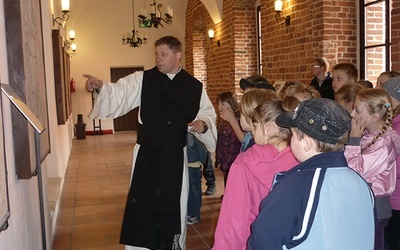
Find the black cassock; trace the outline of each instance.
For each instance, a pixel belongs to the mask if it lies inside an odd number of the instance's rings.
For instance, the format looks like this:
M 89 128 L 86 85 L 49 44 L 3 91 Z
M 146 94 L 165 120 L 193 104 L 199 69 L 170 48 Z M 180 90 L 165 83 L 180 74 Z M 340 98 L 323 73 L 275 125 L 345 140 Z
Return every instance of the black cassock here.
M 184 158 L 183 150 L 186 143 L 187 124 L 194 120 L 199 110 L 202 88 L 202 83 L 182 69 L 172 80 L 166 74 L 161 74 L 156 67 L 144 72 L 141 97 L 140 114 L 143 125 L 139 126 L 137 142 L 140 146 L 135 164 L 132 180 L 127 200 L 123 222 L 120 241 L 123 244 L 144 247 L 152 249 L 171 249 L 175 235 L 181 235 L 181 218 L 180 203 Z

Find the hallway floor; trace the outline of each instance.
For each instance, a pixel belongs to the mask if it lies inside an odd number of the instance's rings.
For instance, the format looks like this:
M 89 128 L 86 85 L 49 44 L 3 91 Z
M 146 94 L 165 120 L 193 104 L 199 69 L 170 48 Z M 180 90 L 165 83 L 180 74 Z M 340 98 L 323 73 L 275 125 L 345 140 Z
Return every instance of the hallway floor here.
M 136 132 L 118 132 L 114 134 L 87 136 L 85 140 L 74 140 L 62 194 L 53 246 L 52 250 L 64 250 L 68 249 L 85 250 L 113 250 L 124 249 L 124 246 L 118 243 L 125 203 L 131 176 L 132 151 L 136 138 Z M 201 222 L 193 225 L 188 225 L 187 249 L 210 249 L 213 244 L 213 237 L 221 203 L 220 197 L 223 192 L 223 176 L 216 168 L 217 192 L 211 196 L 203 196 L 203 202 L 201 210 Z M 205 190 L 204 182 L 203 178 L 203 190 Z

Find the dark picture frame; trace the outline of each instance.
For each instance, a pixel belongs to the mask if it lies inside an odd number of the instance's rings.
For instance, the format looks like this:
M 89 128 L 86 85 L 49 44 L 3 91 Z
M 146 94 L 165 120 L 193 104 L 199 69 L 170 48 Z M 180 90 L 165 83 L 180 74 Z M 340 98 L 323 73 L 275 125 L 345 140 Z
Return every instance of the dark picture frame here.
M 42 19 L 41 4 L 41 0 L 5 0 L 4 5 L 5 27 L 6 32 L 7 54 L 9 82 L 10 86 L 46 127 L 49 127 L 45 72 L 43 34 L 41 19 Z M 13 132 L 14 158 L 17 177 L 20 179 L 29 179 L 38 172 L 35 160 L 34 132 L 33 130 L 15 107 L 11 107 L 11 111 Z M 50 142 L 49 129 L 40 135 L 40 153 L 42 162 L 50 152 Z

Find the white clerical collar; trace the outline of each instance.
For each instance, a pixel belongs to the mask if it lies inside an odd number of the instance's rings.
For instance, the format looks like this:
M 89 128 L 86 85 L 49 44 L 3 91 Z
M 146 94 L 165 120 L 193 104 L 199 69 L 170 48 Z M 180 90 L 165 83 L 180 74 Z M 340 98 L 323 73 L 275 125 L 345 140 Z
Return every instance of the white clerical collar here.
M 182 67 L 180 67 L 178 71 L 176 73 L 172 74 L 167 74 L 168 77 L 172 80 L 175 76 L 177 74 L 181 71 Z

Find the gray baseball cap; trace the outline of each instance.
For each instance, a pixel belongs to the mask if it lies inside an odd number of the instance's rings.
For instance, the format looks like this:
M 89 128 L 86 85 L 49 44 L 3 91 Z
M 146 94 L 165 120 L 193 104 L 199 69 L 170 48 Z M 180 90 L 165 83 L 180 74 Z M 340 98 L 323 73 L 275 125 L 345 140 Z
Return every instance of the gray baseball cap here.
M 311 137 L 319 141 L 331 144 L 339 143 L 342 136 L 351 129 L 351 118 L 347 111 L 336 101 L 324 98 L 316 98 L 308 100 L 302 102 L 296 107 L 294 111 L 283 113 L 277 117 L 276 122 L 279 126 L 286 127 L 294 127 Z
M 390 96 L 394 98 L 398 101 L 400 101 L 400 77 L 394 77 L 392 78 L 391 78 L 384 83 L 382 84 L 382 88 L 388 92 Z

